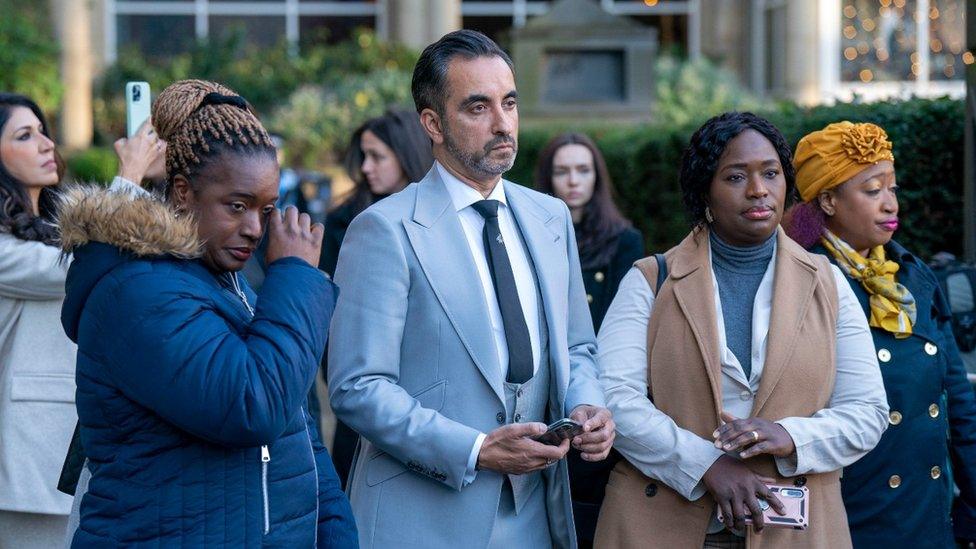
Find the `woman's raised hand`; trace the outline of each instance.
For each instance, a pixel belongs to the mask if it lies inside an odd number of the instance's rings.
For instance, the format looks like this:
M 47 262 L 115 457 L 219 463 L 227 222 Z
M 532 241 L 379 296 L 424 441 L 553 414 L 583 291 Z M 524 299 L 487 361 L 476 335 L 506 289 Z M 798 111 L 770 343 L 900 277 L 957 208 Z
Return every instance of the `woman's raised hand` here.
M 119 176 L 139 186 L 144 178 L 155 179 L 165 177 L 165 159 L 166 143 L 156 135 L 150 120 L 147 120 L 131 138 L 121 138 L 115 141 L 114 148 L 119 160 Z
M 318 267 L 324 230 L 323 225 L 318 223 L 312 225 L 310 216 L 304 212 L 300 214 L 295 206 L 288 206 L 283 213 L 276 209 L 269 214 L 268 233 L 268 243 L 266 255 L 266 261 L 268 265 L 279 259 L 286 257 L 297 257 L 304 260 L 314 267 Z

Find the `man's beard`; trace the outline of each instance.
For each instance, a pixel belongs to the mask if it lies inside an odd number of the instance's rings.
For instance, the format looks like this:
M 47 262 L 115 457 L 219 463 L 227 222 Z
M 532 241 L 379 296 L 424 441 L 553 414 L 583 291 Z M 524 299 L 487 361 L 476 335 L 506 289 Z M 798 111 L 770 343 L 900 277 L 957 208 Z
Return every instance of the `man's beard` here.
M 514 138 L 507 135 L 494 137 L 479 153 L 463 151 L 458 145 L 448 128 L 444 125 L 443 132 L 445 148 L 455 158 L 471 173 L 489 177 L 501 175 L 512 168 L 517 154 L 517 144 Z M 512 153 L 507 160 L 495 161 L 490 158 L 492 148 L 505 143 L 512 145 Z

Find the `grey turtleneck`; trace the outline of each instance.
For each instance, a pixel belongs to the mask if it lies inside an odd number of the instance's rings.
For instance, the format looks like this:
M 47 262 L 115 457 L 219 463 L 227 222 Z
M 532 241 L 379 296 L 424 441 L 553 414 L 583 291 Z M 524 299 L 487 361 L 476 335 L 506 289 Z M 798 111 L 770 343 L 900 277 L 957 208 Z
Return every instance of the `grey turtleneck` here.
M 725 242 L 712 231 L 710 237 L 712 265 L 719 291 L 727 344 L 740 363 L 747 379 L 751 376 L 752 364 L 752 323 L 754 302 L 756 294 L 769 263 L 773 256 L 776 232 L 764 243 L 751 247 L 740 247 L 731 245 Z

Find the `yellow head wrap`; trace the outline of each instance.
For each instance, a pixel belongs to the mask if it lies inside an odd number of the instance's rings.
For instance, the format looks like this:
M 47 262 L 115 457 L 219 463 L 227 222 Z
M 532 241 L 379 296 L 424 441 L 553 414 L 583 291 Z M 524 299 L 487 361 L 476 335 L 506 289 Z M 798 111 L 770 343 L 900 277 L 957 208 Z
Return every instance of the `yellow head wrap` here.
M 831 124 L 822 130 L 812 132 L 799 141 L 794 158 L 794 164 L 796 171 L 796 185 L 804 202 L 808 202 L 824 191 L 846 182 L 869 165 L 885 160 L 894 161 L 892 146 L 885 131 L 878 126 L 870 123 L 853 123 L 845 121 Z

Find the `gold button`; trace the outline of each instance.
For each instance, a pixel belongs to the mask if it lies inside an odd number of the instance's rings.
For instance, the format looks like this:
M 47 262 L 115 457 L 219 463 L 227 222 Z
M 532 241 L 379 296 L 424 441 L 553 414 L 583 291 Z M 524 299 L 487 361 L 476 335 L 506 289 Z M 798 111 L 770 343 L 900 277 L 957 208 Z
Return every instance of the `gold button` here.
M 936 479 L 940 478 L 941 474 L 941 468 L 938 466 L 933 466 L 930 472 L 932 479 Z
M 903 418 L 902 414 L 897 411 L 891 411 L 889 415 L 889 420 L 892 425 L 896 425 L 900 424 Z
M 597 282 L 603 282 L 605 278 L 605 276 L 603 272 L 596 272 L 594 276 L 594 280 Z
M 594 298 L 593 297 L 591 294 L 587 294 L 586 298 L 588 303 L 592 303 Z
M 935 418 L 939 417 L 940 409 L 938 405 L 934 403 L 930 405 L 928 410 L 929 412 L 930 417 Z
M 930 342 L 928 342 L 924 345 L 924 349 L 927 354 L 933 356 L 937 354 L 938 350 L 937 346 Z
M 891 352 L 888 350 L 883 348 L 878 350 L 877 354 L 878 358 L 881 362 L 888 363 L 891 359 Z
M 889 486 L 894 489 L 894 488 L 898 488 L 901 484 L 901 477 L 898 475 L 892 475 L 889 480 Z

